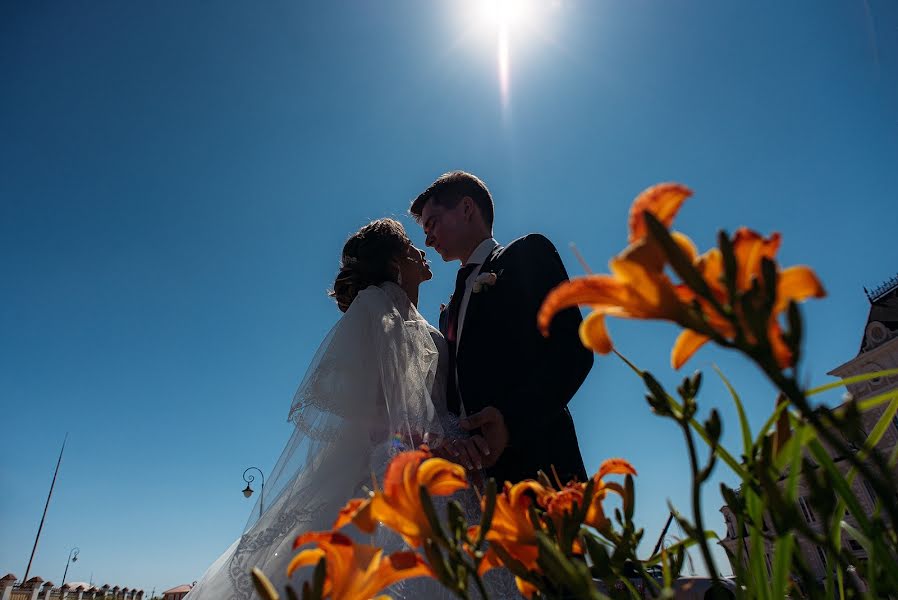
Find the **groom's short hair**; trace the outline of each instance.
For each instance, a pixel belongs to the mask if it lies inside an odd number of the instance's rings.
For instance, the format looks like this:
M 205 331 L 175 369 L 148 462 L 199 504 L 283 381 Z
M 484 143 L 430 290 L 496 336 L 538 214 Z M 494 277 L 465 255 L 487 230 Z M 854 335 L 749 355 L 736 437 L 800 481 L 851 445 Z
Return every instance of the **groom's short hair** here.
M 494 217 L 494 207 L 491 195 L 485 183 L 473 174 L 463 171 L 457 170 L 443 174 L 438 178 L 412 202 L 409 212 L 419 221 L 425 204 L 431 199 L 438 205 L 447 208 L 454 208 L 463 197 L 469 196 L 478 208 L 487 226 L 492 229 Z

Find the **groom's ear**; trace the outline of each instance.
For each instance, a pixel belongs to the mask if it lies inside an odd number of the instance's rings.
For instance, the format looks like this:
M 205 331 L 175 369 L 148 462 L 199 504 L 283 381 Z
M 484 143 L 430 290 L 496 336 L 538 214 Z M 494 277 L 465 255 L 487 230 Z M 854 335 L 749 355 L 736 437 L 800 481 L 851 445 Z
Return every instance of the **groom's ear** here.
M 476 210 L 476 206 L 471 196 L 465 196 L 461 199 L 462 207 L 462 213 L 465 221 L 469 222 L 474 218 Z

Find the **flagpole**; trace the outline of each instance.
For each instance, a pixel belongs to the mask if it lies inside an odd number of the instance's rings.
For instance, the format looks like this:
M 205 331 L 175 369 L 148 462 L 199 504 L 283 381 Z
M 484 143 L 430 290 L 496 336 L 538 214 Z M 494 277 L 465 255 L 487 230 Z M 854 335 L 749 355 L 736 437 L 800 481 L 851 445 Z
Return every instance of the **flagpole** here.
M 41 533 L 57 477 L 67 439 L 68 433 L 66 433 L 60 453 L 45 506 L 32 551 L 24 577 L 22 581 L 28 581 L 28 577 Z

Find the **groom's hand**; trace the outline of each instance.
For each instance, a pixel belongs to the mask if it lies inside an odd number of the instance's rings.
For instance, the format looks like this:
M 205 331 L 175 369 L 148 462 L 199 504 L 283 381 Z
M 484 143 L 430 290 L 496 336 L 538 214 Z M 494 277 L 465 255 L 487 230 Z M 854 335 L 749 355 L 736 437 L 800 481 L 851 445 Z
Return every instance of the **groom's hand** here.
M 482 469 L 485 464 L 489 464 L 488 459 L 490 452 L 489 445 L 481 435 L 475 435 L 469 438 L 448 438 L 438 447 L 432 451 L 435 456 L 446 459 L 461 465 L 469 470 Z
M 484 466 L 488 467 L 495 464 L 508 445 L 509 435 L 503 416 L 499 410 L 490 406 L 460 421 L 460 426 L 467 431 L 479 428 L 489 447 L 489 454 L 484 456 Z

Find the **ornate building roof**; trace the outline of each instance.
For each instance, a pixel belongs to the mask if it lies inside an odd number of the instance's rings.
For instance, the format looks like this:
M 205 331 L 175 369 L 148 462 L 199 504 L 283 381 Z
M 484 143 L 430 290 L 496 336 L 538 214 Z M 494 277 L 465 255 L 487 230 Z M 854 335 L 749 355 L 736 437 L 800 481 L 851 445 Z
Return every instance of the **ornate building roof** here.
M 898 274 L 873 290 L 864 289 L 871 306 L 864 334 L 860 344 L 859 355 L 878 346 L 885 341 L 898 334 Z

